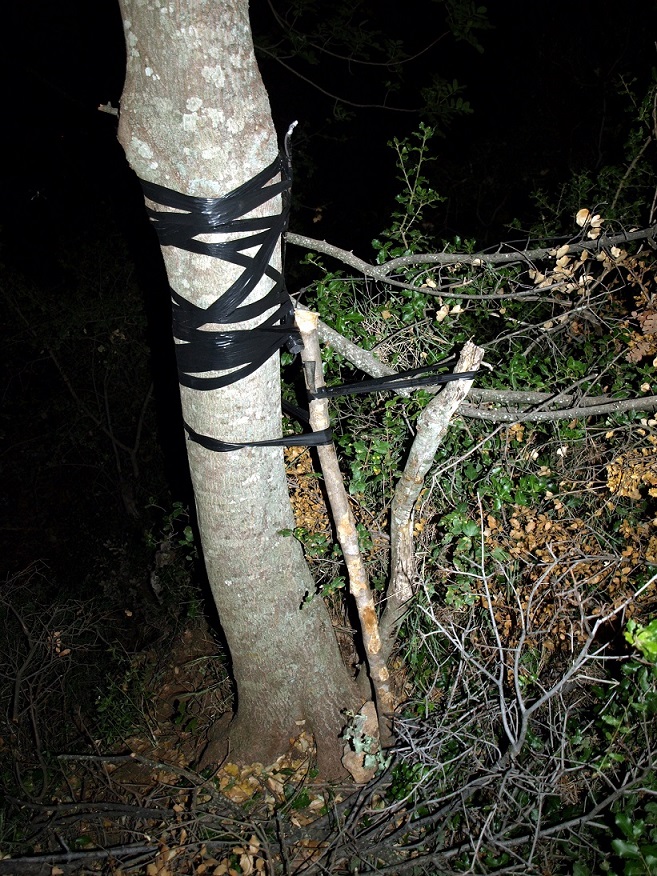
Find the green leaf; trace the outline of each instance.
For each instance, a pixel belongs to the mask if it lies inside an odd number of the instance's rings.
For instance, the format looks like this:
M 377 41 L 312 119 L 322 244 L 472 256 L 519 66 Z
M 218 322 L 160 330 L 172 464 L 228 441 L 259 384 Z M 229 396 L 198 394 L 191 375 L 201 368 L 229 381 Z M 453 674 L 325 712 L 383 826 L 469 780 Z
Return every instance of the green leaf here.
M 645 627 L 633 620 L 629 620 L 624 636 L 626 641 L 642 653 L 645 658 L 651 661 L 657 662 L 657 618 L 655 618 Z
M 634 839 L 634 835 L 632 831 L 632 823 L 629 817 L 624 813 L 618 813 L 615 819 L 616 824 L 622 831 L 626 838 L 630 839 Z
M 641 855 L 637 844 L 619 839 L 614 839 L 612 842 L 612 847 L 618 856 L 625 859 L 641 859 Z
M 303 790 L 296 796 L 292 803 L 292 808 L 296 810 L 300 810 L 305 808 L 309 805 L 311 801 L 310 796 L 306 790 Z

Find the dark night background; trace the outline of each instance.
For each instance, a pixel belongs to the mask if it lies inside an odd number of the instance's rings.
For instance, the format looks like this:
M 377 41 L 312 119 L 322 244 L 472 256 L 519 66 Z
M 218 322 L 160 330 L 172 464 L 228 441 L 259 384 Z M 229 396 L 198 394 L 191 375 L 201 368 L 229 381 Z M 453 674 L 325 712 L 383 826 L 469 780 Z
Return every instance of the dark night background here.
M 142 461 L 142 481 L 134 498 L 140 513 L 151 497 L 170 489 L 174 498 L 187 498 L 169 332 L 169 303 L 156 245 L 148 230 L 140 192 L 115 138 L 115 117 L 97 111 L 98 104 L 119 104 L 124 66 L 122 28 L 116 0 L 27 2 L 5 8 L 1 98 L 5 117 L 0 202 L 2 286 L 20 296 L 24 288 L 43 303 L 39 337 L 48 336 L 48 320 L 65 321 L 68 291 L 80 285 L 78 256 L 102 264 L 102 277 L 88 288 L 117 297 L 116 277 L 135 283 L 147 311 L 142 337 L 150 349 L 155 389 L 154 414 L 146 426 L 160 437 Z M 483 246 L 510 235 L 508 225 L 516 217 L 531 224 L 531 192 L 538 187 L 555 191 L 573 170 L 622 161 L 628 111 L 616 88 L 623 74 L 640 96 L 645 93 L 655 63 L 656 7 L 654 3 L 505 2 L 492 3 L 487 15 L 493 28 L 478 35 L 485 52 L 447 37 L 407 68 L 399 102 L 411 107 L 433 69 L 464 84 L 474 114 L 456 119 L 438 147 L 434 186 L 449 199 L 432 219 L 436 238 L 475 237 Z M 44 557 L 58 574 L 84 577 L 92 568 L 90 544 L 126 526 L 140 539 L 145 521 L 123 523 L 124 509 L 114 483 L 99 470 L 113 461 L 93 461 L 93 448 L 63 451 L 66 388 L 37 337 L 28 339 L 26 330 L 3 296 L 2 412 L 0 453 L 2 554 L 7 573 Z M 325 130 L 324 120 L 332 115 L 331 103 L 269 58 L 260 63 L 279 131 L 298 118 L 300 163 L 297 169 L 297 204 L 290 229 L 334 242 L 369 258 L 368 242 L 386 225 L 398 187 L 389 138 L 407 136 L 418 125 L 418 115 L 370 110 L 358 111 L 353 122 Z M 370 20 L 419 50 L 442 31 L 437 9 L 427 0 L 369 3 Z M 376 95 L 374 83 L 337 70 L 329 74 L 331 90 L 363 102 Z M 258 0 L 252 12 L 255 33 L 269 31 L 272 19 L 266 3 Z M 326 76 L 326 71 L 300 66 L 306 75 Z M 320 207 L 323 221 L 312 224 Z

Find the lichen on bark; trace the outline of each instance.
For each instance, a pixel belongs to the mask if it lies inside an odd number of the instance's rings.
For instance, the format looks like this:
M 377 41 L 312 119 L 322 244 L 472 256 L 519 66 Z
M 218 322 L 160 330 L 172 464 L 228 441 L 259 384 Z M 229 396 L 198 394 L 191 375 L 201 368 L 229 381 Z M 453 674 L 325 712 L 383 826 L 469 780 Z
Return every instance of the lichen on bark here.
M 298 543 L 281 532 L 294 528 L 281 448 L 249 448 L 218 454 L 188 441 L 188 454 L 193 483 L 202 549 L 212 592 L 231 655 L 237 692 L 238 714 L 228 729 L 231 759 L 268 761 L 284 751 L 303 720 L 316 737 L 319 769 L 328 778 L 340 774 L 342 711 L 362 705 L 340 656 L 326 608 L 320 600 L 304 600 L 315 587 Z M 254 57 L 246 0 L 230 0 L 221 4 L 200 0 L 181 0 L 167 5 L 151 0 L 120 0 L 126 38 L 127 72 L 120 113 L 119 138 L 138 177 L 198 197 L 221 197 L 257 174 L 275 158 L 278 148 L 267 96 Z M 225 388 L 204 392 L 181 386 L 183 417 L 196 432 L 235 442 L 266 439 L 281 435 L 279 359 L 275 356 L 248 378 Z M 235 281 L 242 269 L 222 261 L 171 247 L 162 247 L 170 286 L 194 303 L 205 308 Z M 281 210 L 277 197 L 249 215 L 270 215 Z M 263 279 L 246 302 L 264 297 L 272 282 Z M 237 323 L 230 328 L 250 328 L 253 323 Z M 272 262 L 280 269 L 279 246 Z

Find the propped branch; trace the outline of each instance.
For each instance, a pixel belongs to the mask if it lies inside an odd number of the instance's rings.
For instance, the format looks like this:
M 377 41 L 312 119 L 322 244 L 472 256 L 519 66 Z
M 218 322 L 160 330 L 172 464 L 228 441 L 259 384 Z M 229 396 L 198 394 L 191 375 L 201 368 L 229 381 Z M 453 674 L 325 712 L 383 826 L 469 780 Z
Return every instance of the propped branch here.
M 399 623 L 416 589 L 415 558 L 413 527 L 413 511 L 423 486 L 425 477 L 432 466 L 437 450 L 443 439 L 452 418 L 472 386 L 472 379 L 454 381 L 446 386 L 425 408 L 418 420 L 416 434 L 403 472 L 396 486 L 391 511 L 391 553 L 390 576 L 387 593 L 386 607 L 380 621 L 380 631 L 384 656 L 386 661 L 393 648 Z M 484 350 L 468 340 L 464 347 L 454 372 L 478 370 L 483 359 Z
M 366 569 L 359 547 L 357 529 L 344 485 L 334 444 L 317 446 L 327 494 L 339 542 L 343 553 L 349 576 L 349 587 L 358 611 L 371 680 L 376 698 L 382 737 L 386 742 L 386 717 L 394 713 L 394 700 L 391 692 L 389 675 L 382 649 L 376 611 Z M 317 334 L 317 314 L 306 310 L 297 312 L 297 323 L 304 345 L 301 353 L 309 391 L 313 394 L 324 385 L 321 356 Z M 310 421 L 313 431 L 322 431 L 330 427 L 327 398 L 314 398 L 310 404 Z
M 507 251 L 468 253 L 418 253 L 399 257 L 381 265 L 373 265 L 350 252 L 327 242 L 288 232 L 285 239 L 288 243 L 328 255 L 372 278 L 391 284 L 417 289 L 419 287 L 390 280 L 390 274 L 411 265 L 431 265 L 450 266 L 454 265 L 487 266 L 505 266 L 521 263 L 529 264 L 554 255 L 555 246 L 530 249 L 513 248 Z M 657 224 L 646 228 L 612 235 L 602 235 L 595 239 L 583 239 L 573 241 L 560 250 L 562 255 L 572 255 L 587 251 L 593 253 L 615 246 L 622 246 L 631 242 L 657 239 Z M 467 292 L 458 292 L 450 289 L 450 297 L 471 298 Z M 511 294 L 502 296 L 494 295 L 483 297 L 515 297 Z M 424 293 L 431 294 L 432 290 L 423 288 Z
M 657 410 L 657 395 L 652 395 L 623 399 L 606 396 L 578 396 L 568 391 L 555 393 L 477 388 L 473 388 L 469 396 L 471 402 L 462 402 L 457 412 L 463 417 L 497 423 L 536 422 L 615 414 L 631 410 L 644 411 Z M 317 329 L 320 340 L 332 348 L 360 370 L 372 377 L 394 376 L 397 371 L 379 360 L 372 353 L 355 344 L 320 320 Z M 412 394 L 407 390 L 399 390 L 398 394 L 406 397 Z M 433 392 L 433 387 L 423 387 L 424 391 Z M 435 392 L 442 388 L 436 385 Z M 297 310 L 304 309 L 297 305 Z

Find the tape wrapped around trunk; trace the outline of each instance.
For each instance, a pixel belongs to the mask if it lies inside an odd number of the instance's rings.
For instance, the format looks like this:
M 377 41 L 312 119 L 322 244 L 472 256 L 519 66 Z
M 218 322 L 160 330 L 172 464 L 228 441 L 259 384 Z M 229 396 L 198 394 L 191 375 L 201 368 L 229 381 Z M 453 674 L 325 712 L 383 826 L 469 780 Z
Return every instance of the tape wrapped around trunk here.
M 294 324 L 294 308 L 281 273 L 270 265 L 272 254 L 288 223 L 290 205 L 291 171 L 288 146 L 292 125 L 285 139 L 285 148 L 268 167 L 228 194 L 215 198 L 193 197 L 141 179 L 145 198 L 166 210 L 146 208 L 162 246 L 172 246 L 197 254 L 219 258 L 244 269 L 229 289 L 205 309 L 196 305 L 171 288 L 173 332 L 180 385 L 197 390 L 213 390 L 233 384 L 252 374 L 283 347 L 294 355 L 302 349 L 301 337 Z M 443 366 L 431 366 L 382 378 L 320 389 L 314 397 L 325 397 L 417 387 L 476 377 L 474 372 L 435 374 L 436 369 Z M 190 439 L 211 450 L 223 452 L 254 446 L 320 445 L 331 443 L 331 430 L 260 441 L 234 443 L 199 434 L 185 422 L 184 427 Z M 282 201 L 281 213 L 263 217 L 245 218 L 251 212 L 279 194 Z M 249 329 L 208 330 L 202 327 L 212 324 L 226 326 L 256 319 L 272 311 L 261 323 Z M 265 276 L 274 284 L 263 298 L 248 304 L 243 303 Z M 219 242 L 205 242 L 196 238 L 210 234 L 241 235 L 236 239 Z M 307 416 L 298 408 L 284 403 L 284 408 L 299 419 L 307 421 Z M 254 255 L 245 252 L 257 248 Z

